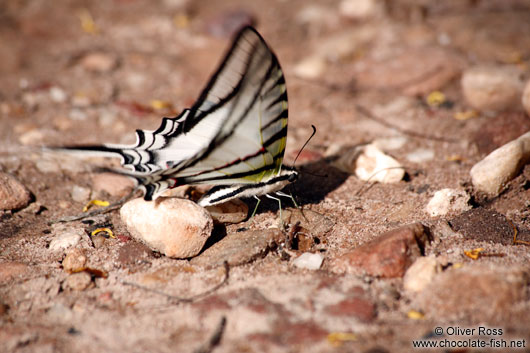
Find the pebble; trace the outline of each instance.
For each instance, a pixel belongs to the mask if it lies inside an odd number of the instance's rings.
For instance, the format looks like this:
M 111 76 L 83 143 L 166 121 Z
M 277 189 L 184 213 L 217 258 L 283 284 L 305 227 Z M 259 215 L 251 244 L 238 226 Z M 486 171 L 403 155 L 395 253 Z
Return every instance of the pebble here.
M 91 176 L 92 187 L 95 192 L 105 192 L 112 196 L 124 196 L 130 192 L 134 187 L 134 181 L 130 178 L 116 174 L 112 173 L 96 173 Z
M 21 209 L 27 206 L 31 201 L 31 194 L 27 188 L 15 178 L 9 174 L 0 172 L 0 210 L 16 210 Z
M 384 2 L 377 0 L 342 0 L 339 5 L 339 10 L 340 14 L 348 18 L 359 20 L 375 17 L 384 13 Z
M 459 189 L 452 189 L 446 188 L 436 191 L 435 193 L 426 206 L 425 211 L 432 217 L 442 216 L 451 213 L 460 213 L 468 210 L 472 207 L 469 204 L 470 197 L 465 190 Z
M 415 260 L 421 256 L 423 246 L 428 240 L 428 236 L 423 225 L 419 223 L 416 223 L 394 229 L 383 234 L 371 241 L 358 247 L 351 251 L 338 257 L 330 262 L 329 268 L 332 272 L 339 273 L 345 273 L 365 275 L 384 278 L 396 278 L 403 277 L 407 269 Z
M 221 240 L 211 246 L 198 256 L 190 261 L 191 264 L 210 268 L 221 266 L 225 260 L 231 266 L 235 266 L 250 263 L 256 259 L 266 255 L 270 247 L 278 243 L 283 235 L 278 229 L 273 228 L 264 230 L 252 230 L 232 233 L 227 235 Z
M 181 258 L 188 258 L 197 255 L 203 247 L 206 241 L 210 236 L 213 229 L 213 220 L 207 211 L 190 200 L 160 197 L 154 201 L 145 201 L 140 198 L 129 201 L 121 208 L 120 213 L 122 219 L 132 236 L 148 245 L 152 249 L 160 252 L 168 257 Z
M 506 184 L 516 176 L 524 165 L 530 161 L 530 132 L 529 132 L 493 151 L 482 160 L 474 165 L 470 171 L 472 182 L 475 188 L 491 196 L 496 196 L 502 191 Z
M 380 149 L 380 150 L 385 151 L 397 150 L 401 148 L 406 144 L 408 140 L 407 137 L 403 136 L 393 136 L 389 137 L 379 138 L 373 141 L 372 144 L 373 145 Z
M 44 136 L 43 132 L 38 129 L 33 129 L 31 130 L 26 132 L 19 136 L 19 142 L 24 145 L 34 145 L 39 144 L 43 141 L 44 137 Z
M 403 286 L 406 291 L 414 293 L 421 292 L 433 279 L 436 274 L 441 271 L 441 265 L 437 261 L 435 256 L 431 255 L 424 257 L 419 257 L 407 270 L 404 276 L 403 281 Z
M 56 161 L 48 159 L 41 159 L 36 162 L 36 167 L 40 172 L 45 173 L 55 173 L 60 171 L 60 167 L 58 163 Z
M 524 88 L 522 96 L 522 103 L 525 110 L 528 116 L 530 116 L 530 80 L 528 80 Z
M 519 104 L 523 88 L 523 83 L 520 77 L 520 72 L 509 67 L 473 67 L 465 71 L 462 76 L 461 83 L 463 93 L 465 98 L 469 105 L 478 110 L 493 111 L 499 111 L 511 108 L 515 105 Z
M 236 199 L 220 204 L 206 207 L 206 209 L 210 214 L 215 224 L 234 224 L 239 223 L 243 221 L 247 218 L 248 214 L 248 205 L 244 202 L 238 199 Z
M 117 67 L 118 61 L 117 57 L 112 54 L 103 52 L 91 52 L 81 58 L 80 62 L 81 66 L 86 70 L 91 72 L 104 73 L 110 72 L 112 70 Z
M 397 183 L 404 177 L 405 171 L 401 164 L 393 158 L 387 155 L 374 145 L 365 145 L 355 163 L 355 174 L 360 180 L 385 183 Z
M 54 252 L 63 250 L 76 245 L 80 242 L 81 238 L 84 234 L 83 229 L 79 228 L 71 228 L 64 230 L 58 234 L 50 241 L 49 246 L 49 250 Z
M 292 265 L 296 267 L 301 269 L 316 270 L 320 269 L 324 259 L 323 255 L 319 253 L 315 253 L 305 252 L 295 259 L 293 260 Z
M 330 315 L 337 317 L 345 317 L 349 318 L 354 317 L 362 322 L 367 323 L 373 321 L 376 316 L 376 306 L 371 300 L 364 296 L 353 296 L 353 297 L 345 299 L 335 304 L 329 305 L 324 308 L 325 312 Z
M 68 253 L 62 262 L 63 269 L 67 272 L 72 273 L 78 272 L 83 270 L 86 266 L 87 261 L 87 257 L 83 249 L 78 248 L 74 248 Z
M 76 185 L 74 185 L 71 190 L 71 196 L 74 201 L 79 202 L 83 202 L 87 201 L 90 197 L 90 189 Z
M 65 92 L 62 88 L 56 86 L 52 86 L 49 90 L 49 94 L 52 101 L 58 103 L 62 103 L 66 101 L 67 97 L 67 96 Z
M 527 279 L 524 270 L 513 267 L 500 267 L 496 265 L 471 265 L 458 269 L 450 269 L 435 276 L 432 282 L 417 296 L 420 309 L 430 317 L 440 320 L 445 320 L 475 322 L 502 323 L 516 313 L 519 302 L 526 298 Z
M 302 61 L 295 65 L 294 72 L 298 77 L 306 79 L 315 79 L 319 77 L 324 73 L 326 66 L 325 58 L 324 58 L 319 55 L 312 55 L 302 60 Z
M 80 272 L 74 273 L 69 275 L 63 283 L 62 285 L 63 289 L 69 289 L 77 291 L 82 291 L 88 288 L 92 285 L 92 278 L 90 274 L 86 272 Z
M 431 149 L 419 148 L 421 149 L 417 149 L 406 155 L 407 160 L 414 163 L 420 163 L 432 160 L 435 156 L 435 152 Z

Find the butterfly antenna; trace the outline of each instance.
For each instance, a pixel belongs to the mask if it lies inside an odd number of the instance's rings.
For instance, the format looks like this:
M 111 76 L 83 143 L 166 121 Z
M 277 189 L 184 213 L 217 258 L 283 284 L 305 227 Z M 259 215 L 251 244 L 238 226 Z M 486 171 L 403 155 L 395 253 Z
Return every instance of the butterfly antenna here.
M 313 130 L 312 134 L 310 136 L 306 141 L 302 147 L 299 151 L 293 163 L 293 167 L 295 165 L 298 158 L 303 150 L 312 138 L 313 138 L 317 131 L 315 126 L 313 125 L 311 125 L 311 126 Z

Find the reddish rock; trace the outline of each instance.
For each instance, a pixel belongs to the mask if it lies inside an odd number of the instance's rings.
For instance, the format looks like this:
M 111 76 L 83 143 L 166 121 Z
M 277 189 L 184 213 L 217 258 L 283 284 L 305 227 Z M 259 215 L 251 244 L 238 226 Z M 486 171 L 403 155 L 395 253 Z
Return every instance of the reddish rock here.
M 375 307 L 373 303 L 369 300 L 361 297 L 354 297 L 343 300 L 336 304 L 326 307 L 326 312 L 332 315 L 337 316 L 342 316 L 355 317 L 364 322 L 368 322 L 372 321 L 375 317 Z
M 363 274 L 385 278 L 391 278 L 402 277 L 407 269 L 418 257 L 422 255 L 422 247 L 429 240 L 424 226 L 419 223 L 414 223 L 385 233 L 373 240 L 337 258 L 330 263 L 329 267 L 332 272 L 340 273 Z
M 492 119 L 487 119 L 477 131 L 473 134 L 472 138 L 474 143 L 478 148 L 481 154 L 488 154 L 503 145 L 517 138 L 530 130 L 530 117 L 521 112 L 504 112 L 506 113 L 501 113 Z
M 499 268 L 482 265 L 475 265 L 446 271 L 438 275 L 434 279 L 418 298 L 419 308 L 429 316 L 441 320 L 451 320 L 457 322 L 462 319 L 468 322 L 502 323 L 516 311 L 518 303 L 526 298 L 527 276 L 523 269 L 509 268 Z
M 118 262 L 125 266 L 139 263 L 147 260 L 151 256 L 152 252 L 147 246 L 141 243 L 135 242 L 128 242 L 119 249 L 118 254 Z

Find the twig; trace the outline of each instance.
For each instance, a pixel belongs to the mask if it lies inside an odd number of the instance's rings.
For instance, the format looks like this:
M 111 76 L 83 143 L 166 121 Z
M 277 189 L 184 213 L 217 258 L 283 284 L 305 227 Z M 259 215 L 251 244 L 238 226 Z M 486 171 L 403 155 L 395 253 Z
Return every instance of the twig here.
M 49 224 L 64 222 L 69 222 L 78 220 L 97 215 L 106 213 L 119 208 L 126 202 L 134 197 L 138 189 L 135 189 L 126 196 L 114 203 L 107 206 L 103 208 L 97 209 L 90 211 L 84 212 L 74 216 L 68 216 L 56 219 L 50 221 Z
M 382 125 L 395 130 L 399 132 L 413 137 L 431 140 L 446 142 L 451 143 L 456 143 L 460 140 L 454 139 L 441 137 L 419 133 L 415 131 L 401 128 L 390 123 L 378 117 L 373 114 L 367 109 L 360 105 L 356 105 L 356 110 L 367 118 L 371 120 L 375 121 Z
M 211 336 L 208 341 L 194 351 L 194 353 L 208 353 L 212 352 L 215 347 L 220 343 L 222 336 L 223 333 L 226 326 L 226 321 L 227 321 L 225 316 L 223 316 L 217 326 L 215 330 Z
M 126 281 L 122 281 L 123 284 L 131 286 L 149 292 L 166 297 L 170 300 L 175 302 L 190 303 L 198 299 L 206 296 L 211 294 L 216 291 L 224 285 L 226 284 L 229 278 L 229 265 L 227 261 L 223 263 L 225 271 L 225 276 L 223 280 L 218 284 L 212 288 L 204 292 L 194 295 L 190 297 L 181 297 L 174 295 L 165 293 L 165 292 L 154 289 L 149 288 L 135 283 Z

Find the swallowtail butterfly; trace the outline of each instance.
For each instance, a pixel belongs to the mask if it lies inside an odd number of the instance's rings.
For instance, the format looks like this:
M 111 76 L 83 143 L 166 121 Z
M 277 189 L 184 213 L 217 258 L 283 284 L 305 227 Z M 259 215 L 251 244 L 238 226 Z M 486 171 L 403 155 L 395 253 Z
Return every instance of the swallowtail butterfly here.
M 174 118 L 164 117 L 159 128 L 153 131 L 136 130 L 137 142 L 133 145 L 106 144 L 98 146 L 78 146 L 61 148 L 72 151 L 81 151 L 120 157 L 124 169 L 112 171 L 133 178 L 137 181 L 138 188 L 143 190 L 145 200 L 155 199 L 167 189 L 189 184 L 210 184 L 215 186 L 197 202 L 202 206 L 215 205 L 235 198 L 265 195 L 279 191 L 288 184 L 296 180 L 298 174 L 295 169 L 282 165 L 286 144 L 288 121 L 287 93 L 284 76 L 276 57 L 259 33 L 254 28 L 246 26 L 237 34 L 230 49 L 193 106 Z

